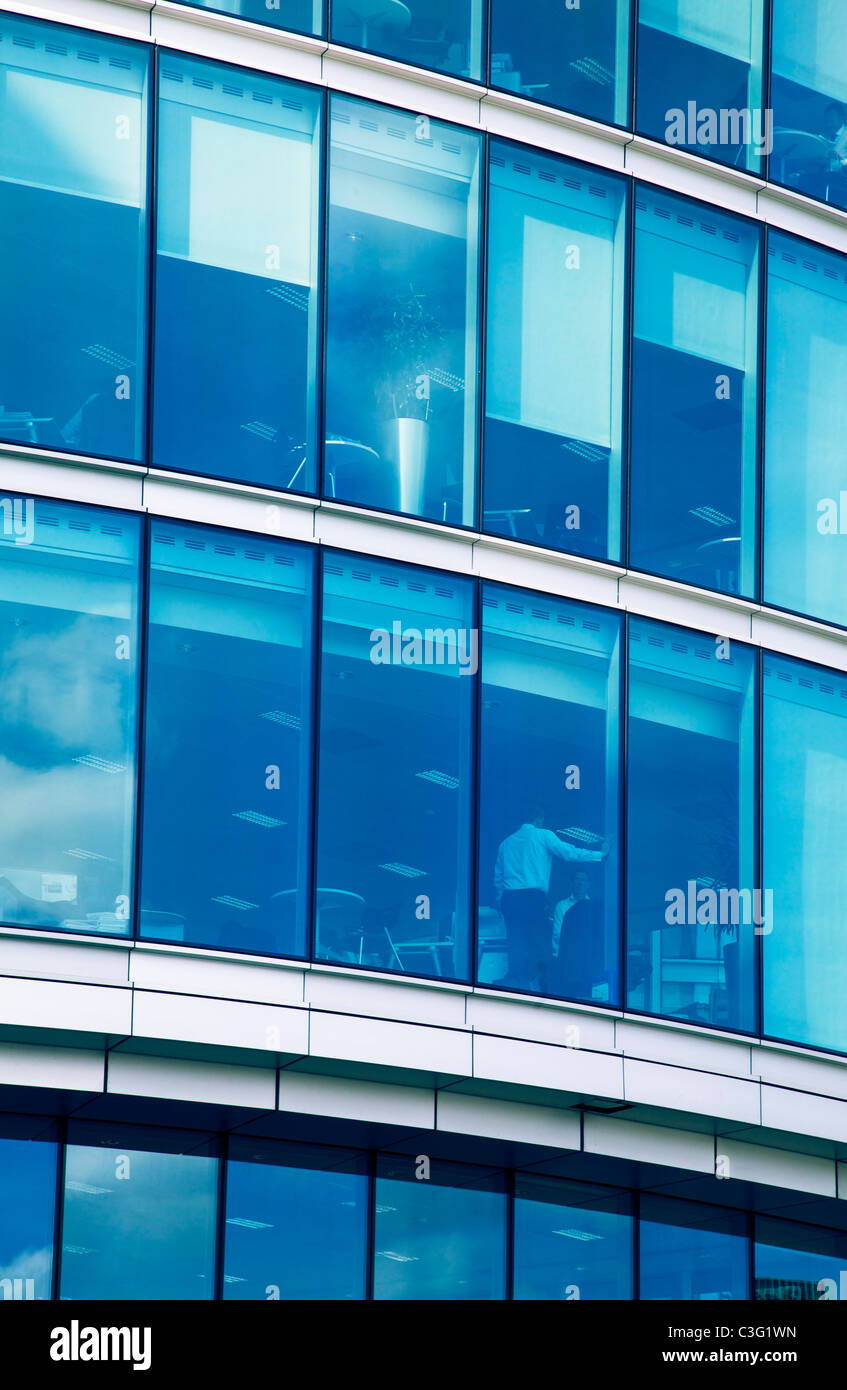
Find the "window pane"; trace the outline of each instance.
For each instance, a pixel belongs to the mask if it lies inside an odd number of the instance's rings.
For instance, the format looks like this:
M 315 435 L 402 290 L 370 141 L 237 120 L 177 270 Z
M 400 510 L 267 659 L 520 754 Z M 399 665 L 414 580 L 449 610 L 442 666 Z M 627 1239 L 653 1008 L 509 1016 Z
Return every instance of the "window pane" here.
M 805 0 L 801 6 L 794 0 L 773 0 L 772 102 L 775 122 L 774 147 L 770 165 L 770 178 L 847 209 L 847 32 L 843 0 Z
M 747 1300 L 749 1296 L 747 1218 L 744 1214 L 711 1206 L 644 1195 L 640 1205 L 640 1300 Z
M 317 230 L 319 195 L 319 95 L 303 86 L 194 59 L 162 54 L 160 80 L 154 461 L 160 466 L 296 490 L 315 489 L 315 369 L 317 317 Z
M 764 1031 L 769 1035 L 813 1046 L 847 1051 L 847 1024 L 843 1005 L 847 992 L 847 949 L 843 926 L 847 879 L 844 845 L 847 832 L 847 680 L 843 674 L 766 653 L 763 670 L 763 808 L 764 883 L 773 900 L 773 931 L 764 935 Z
M 281 29 L 310 34 L 320 34 L 322 26 L 322 0 L 214 0 L 188 0 L 193 4 L 211 10 L 235 15 L 245 20 L 272 25 Z
M 414 4 L 407 5 L 398 0 L 375 4 L 372 0 L 335 0 L 332 10 L 331 36 L 334 41 L 388 56 L 407 63 L 452 73 L 474 80 L 481 78 L 482 21 L 483 0 L 414 0 Z
M 522 1300 L 632 1300 L 633 1262 L 632 1200 L 628 1193 L 526 1174 L 516 1174 L 514 1216 L 514 1298 Z
M 150 615 L 147 686 L 141 933 L 149 937 L 258 952 L 303 955 L 307 948 L 307 873 L 311 703 L 312 554 L 308 550 L 262 538 L 157 520 L 152 525 Z
M 30 1121 L 15 1116 L 4 1119 L 0 1143 L 0 1300 L 49 1300 L 51 1296 L 54 1232 L 54 1207 L 57 1171 L 57 1144 L 33 1140 L 29 1134 L 45 1128 L 44 1118 Z
M 120 1300 L 202 1300 L 214 1298 L 215 1229 L 218 1163 L 203 1135 L 163 1131 L 148 1139 L 141 1131 L 115 1128 L 104 1133 L 97 1127 L 80 1123 L 71 1127 L 66 1155 L 62 1238 L 61 1297 L 65 1299 Z
M 633 566 L 706 588 L 752 596 L 755 590 L 756 477 L 757 459 L 758 230 L 743 221 L 639 185 L 637 197 L 632 402 L 631 516 L 630 559 Z
M 828 1301 L 847 1298 L 847 1237 L 844 1233 L 771 1218 L 757 1218 L 755 1224 L 755 1275 L 754 1296 L 756 1300 Z
M 224 1298 L 246 1300 L 362 1300 L 366 1295 L 368 1180 L 364 1156 L 338 1149 L 237 1140 L 231 1141 L 227 1175 Z
M 563 4 L 561 0 L 491 0 L 491 84 L 500 88 L 609 123 L 626 124 L 628 120 L 628 87 L 630 0 L 595 0 L 576 6 Z
M 16 810 L 0 820 L 0 921 L 12 925 L 28 925 L 129 935 L 132 879 L 138 643 L 137 618 L 139 523 L 134 516 L 57 502 L 0 497 L 0 662 L 4 675 L 0 705 L 0 801 Z
M 525 148 L 497 141 L 492 143 L 489 218 L 484 513 L 484 530 L 598 558 L 620 558 L 622 387 L 625 246 L 624 189 L 619 180 Z
M 843 388 L 843 374 L 847 367 L 847 258 L 775 232 L 769 233 L 768 327 L 767 338 L 764 562 L 764 601 L 847 626 L 847 591 L 843 582 L 847 557 L 847 501 L 842 463 L 847 426 L 847 396 Z
M 467 978 L 469 963 L 469 862 L 473 680 L 477 664 L 477 635 L 473 623 L 471 580 L 331 552 L 325 559 L 321 703 L 316 936 L 317 958 L 427 975 Z
M 144 47 L 91 33 L 41 24 L 8 14 L 0 16 L 0 285 L 0 439 L 87 454 L 134 460 L 141 458 L 145 376 L 147 75 L 148 57 Z
M 502 1175 L 487 1169 L 431 1160 L 428 1177 L 416 1179 L 417 1159 L 406 1156 L 378 1158 L 375 1199 L 374 1298 L 381 1300 L 502 1300 L 505 1296 L 506 1206 Z
M 639 0 L 637 87 L 637 129 L 646 134 L 716 160 L 763 173 L 762 156 L 769 152 L 771 130 L 763 106 L 763 54 L 764 0 Z
M 620 999 L 618 878 L 620 617 L 578 604 L 486 583 L 483 596 L 479 899 L 479 981 L 613 1005 Z M 605 837 L 613 843 L 609 857 Z
M 738 642 L 639 619 L 630 622 L 630 658 L 628 758 L 628 997 L 631 1008 L 732 1029 L 754 1030 L 756 933 L 765 929 L 766 900 L 755 888 L 755 653 Z
M 357 503 L 465 525 L 473 524 L 477 351 L 479 136 L 414 114 L 333 96 L 328 250 L 329 270 L 327 316 L 325 494 Z

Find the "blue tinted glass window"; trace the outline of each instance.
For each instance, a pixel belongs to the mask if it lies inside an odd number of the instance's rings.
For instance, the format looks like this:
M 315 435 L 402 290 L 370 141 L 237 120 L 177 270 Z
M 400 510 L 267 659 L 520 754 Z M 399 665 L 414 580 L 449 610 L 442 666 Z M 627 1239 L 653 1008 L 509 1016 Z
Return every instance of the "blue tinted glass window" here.
M 512 0 L 491 0 L 491 85 L 608 123 L 626 124 L 628 115 L 628 83 L 630 0 L 592 0 L 588 3 L 566 5 L 560 0 L 526 0 L 521 5 Z
M 187 1132 L 158 1132 L 155 1139 L 133 1129 L 114 1128 L 105 1133 L 84 1123 L 71 1126 L 65 1160 L 61 1276 L 62 1299 L 123 1300 L 204 1300 L 214 1298 L 214 1268 L 218 1161 L 204 1137 Z
M 759 231 L 747 223 L 641 185 L 637 195 L 632 383 L 632 440 L 630 522 L 630 562 L 636 567 L 710 589 L 752 595 L 755 589 Z
M 317 319 L 317 243 L 320 97 L 308 88 L 271 77 L 163 53 L 160 74 L 156 308 L 156 338 L 153 460 L 157 465 L 301 491 L 315 488 L 315 374 Z
M 814 197 L 847 209 L 847 28 L 842 0 L 773 0 L 772 102 L 775 128 L 769 177 Z
M 326 373 L 325 495 L 365 505 L 467 525 L 473 523 L 477 353 L 478 213 L 480 140 L 476 134 L 413 114 L 333 96 L 332 103 Z
M 235 1140 L 231 1141 L 228 1165 L 224 1270 L 224 1298 L 246 1300 L 360 1300 L 366 1296 L 366 1274 L 368 1183 L 365 1157 L 344 1150 Z
M 616 1003 L 620 997 L 617 833 L 619 772 L 620 617 L 576 603 L 486 584 L 483 593 L 478 976 L 481 982 L 602 1003 Z
M 0 1140 L 0 1300 L 50 1300 L 52 1280 L 57 1149 L 55 1142 L 36 1140 L 31 1136 L 45 1130 L 45 1121 L 8 1117 L 3 1123 Z
M 847 679 L 845 675 L 766 653 L 763 668 L 763 881 L 772 901 L 773 930 L 764 935 L 764 1029 L 767 1034 L 808 1045 L 847 1051 L 847 1022 L 843 1008 L 847 986 L 847 948 L 842 927 L 847 878 L 843 848 L 847 825 Z
M 427 1177 L 417 1179 L 418 1159 L 408 1156 L 378 1158 L 375 1198 L 374 1291 L 375 1299 L 473 1301 L 505 1298 L 506 1202 L 502 1175 L 487 1169 L 431 1160 Z
M 0 318 L 0 439 L 81 453 L 131 459 L 141 458 L 144 410 L 146 261 L 145 239 L 148 57 L 145 48 L 92 33 L 56 27 L 5 14 L 0 17 Z
M 847 1299 L 847 1237 L 844 1233 L 771 1218 L 757 1218 L 755 1224 L 755 1271 L 754 1298 L 758 1300 L 826 1301 Z
M 633 1296 L 633 1239 L 632 1200 L 629 1194 L 551 1178 L 518 1173 L 515 1182 L 514 1228 L 514 1298 L 524 1300 L 630 1300 Z
M 245 20 L 272 25 L 281 29 L 310 34 L 320 34 L 322 25 L 322 0 L 188 0 L 188 2 L 203 8 L 235 15 Z
M 756 935 L 767 931 L 767 900 L 755 886 L 755 658 L 753 650 L 737 642 L 639 619 L 631 621 L 628 726 L 628 996 L 631 1007 L 653 1013 L 745 1031 L 754 1029 Z
M 317 958 L 426 975 L 467 978 L 469 963 L 468 920 L 472 718 L 478 639 L 473 623 L 472 583 L 465 579 L 362 557 L 329 553 L 325 560 L 320 726 L 316 922 Z
M 769 152 L 772 132 L 770 118 L 763 108 L 763 43 L 765 0 L 646 0 L 639 1 L 637 84 L 637 128 L 644 133 L 697 154 L 763 174 L 763 156 Z
M 306 880 L 310 712 L 312 553 L 278 541 L 157 520 L 152 525 L 145 757 L 141 932 L 144 936 L 268 953 L 304 955 L 307 939 Z
M 843 455 L 847 424 L 847 397 L 843 388 L 843 374 L 847 366 L 847 258 L 775 232 L 769 233 L 765 452 L 764 601 L 847 626 L 847 590 L 843 581 L 847 554 L 847 494 L 844 489 Z
M 331 36 L 335 41 L 394 58 L 404 62 L 478 80 L 481 76 L 483 0 L 417 0 L 408 5 L 401 0 L 336 0 L 332 7 Z
M 598 558 L 620 558 L 623 326 L 624 322 L 625 194 L 620 180 L 520 147 L 495 140 L 491 147 L 488 264 L 487 347 L 483 522 L 484 530 Z
M 747 1300 L 749 1296 L 747 1217 L 742 1213 L 695 1203 L 644 1195 L 640 1203 L 640 1299 L 645 1300 L 695 1301 L 700 1300 Z
M 0 706 L 0 800 L 16 812 L 0 819 L 0 920 L 10 925 L 29 925 L 122 935 L 130 933 L 138 654 L 138 519 L 132 516 L 62 503 L 0 496 L 0 665 L 3 671 L 3 697 Z

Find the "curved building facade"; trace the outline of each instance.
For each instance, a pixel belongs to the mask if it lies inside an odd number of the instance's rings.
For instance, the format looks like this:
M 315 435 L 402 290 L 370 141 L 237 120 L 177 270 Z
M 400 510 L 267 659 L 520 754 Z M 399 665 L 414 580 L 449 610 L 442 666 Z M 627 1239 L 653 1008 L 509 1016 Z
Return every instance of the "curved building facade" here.
M 24 1 L 0 14 L 0 1056 L 0 1294 L 16 1299 L 838 1299 L 847 1251 L 847 868 L 847 393 L 847 19 L 836 0 L 654 0 L 335 2 L 244 0 L 228 9 L 146 0 Z

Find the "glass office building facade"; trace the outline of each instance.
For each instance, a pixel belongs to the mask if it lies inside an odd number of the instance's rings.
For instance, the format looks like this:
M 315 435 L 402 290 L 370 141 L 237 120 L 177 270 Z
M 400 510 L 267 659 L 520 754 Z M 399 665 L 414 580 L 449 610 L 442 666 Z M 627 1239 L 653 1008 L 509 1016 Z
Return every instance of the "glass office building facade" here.
M 191 20 L 152 18 L 149 36 L 107 21 L 109 0 L 78 24 L 3 11 L 0 25 L 0 800 L 15 812 L 0 819 L 0 1049 L 26 1041 L 69 1050 L 82 1020 L 2 981 L 23 978 L 150 991 L 150 1000 L 95 1027 L 83 1050 L 190 1064 L 276 1072 L 270 1100 L 227 1099 L 203 1119 L 161 1073 L 156 1102 L 130 1077 L 115 1109 L 56 1100 L 0 1077 L 0 1298 L 137 1300 L 825 1300 L 839 1296 L 847 1122 L 842 1119 L 847 953 L 841 844 L 847 822 L 847 497 L 842 353 L 847 337 L 847 92 L 842 90 L 847 18 L 833 0 L 596 0 L 592 2 L 291 0 L 185 5 Z M 553 1091 L 579 1112 L 575 1149 L 607 1125 L 698 1135 L 665 1184 L 609 1139 L 596 1171 L 520 1149 L 512 1130 L 456 1129 L 472 1141 L 406 1153 L 397 1137 L 427 1085 L 474 1104 L 517 1104 L 525 1122 Z M 721 1162 L 743 1171 L 757 1124 L 790 1156 L 797 1119 L 797 1186 L 821 1205 L 762 1200 L 760 1184 L 792 1192 L 792 1168 L 721 1191 Z M 345 1130 L 367 1085 L 394 1093 L 374 1130 Z M 333 1078 L 333 1122 L 297 1094 L 307 1075 Z M 311 979 L 325 991 L 304 1036 L 291 1032 Z M 460 1028 L 471 1034 L 466 1075 L 449 1049 Z M 236 1042 L 212 1045 L 213 1016 L 230 1019 Z M 647 1063 L 662 1071 L 661 1099 L 648 1090 Z

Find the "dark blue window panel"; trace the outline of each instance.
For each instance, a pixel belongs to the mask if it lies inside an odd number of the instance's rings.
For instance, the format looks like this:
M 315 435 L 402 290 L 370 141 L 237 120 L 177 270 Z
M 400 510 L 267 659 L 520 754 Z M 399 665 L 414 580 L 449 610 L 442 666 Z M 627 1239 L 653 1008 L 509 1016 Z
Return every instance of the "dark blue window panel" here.
M 764 935 L 764 1030 L 767 1034 L 809 1046 L 847 1051 L 847 1022 L 843 1003 L 847 986 L 847 949 L 843 928 L 844 896 L 847 886 L 843 846 L 847 823 L 847 679 L 845 675 L 767 652 L 763 664 L 763 881 L 773 900 L 773 930 Z
M 206 0 L 187 0 L 192 4 L 207 9 L 236 16 L 241 19 L 269 25 L 290 31 L 317 35 L 322 32 L 323 0 L 228 0 L 219 0 L 215 3 L 210 3 Z
M 330 551 L 325 557 L 319 761 L 316 923 L 316 958 L 425 975 L 468 979 L 473 702 L 478 642 L 473 615 L 473 584 L 465 578 Z
M 77 1121 L 70 1128 L 65 1164 L 62 1237 L 61 1298 L 96 1300 L 206 1300 L 214 1298 L 214 1273 L 218 1163 L 212 1140 L 189 1131 L 145 1131 L 115 1126 L 108 1129 Z
M 629 1193 L 520 1172 L 515 1177 L 514 1234 L 514 1297 L 518 1300 L 569 1301 L 633 1299 L 633 1233 L 632 1198 Z
M 771 99 L 774 112 L 774 146 L 770 164 L 770 177 L 799 191 L 847 209 L 847 28 L 842 0 L 806 0 L 802 5 L 793 0 L 773 0 L 772 92 Z
M 700 155 L 763 174 L 772 135 L 771 122 L 763 107 L 763 57 L 765 0 L 663 0 L 640 0 L 637 51 L 636 125 L 641 132 Z
M 54 1226 L 54 1209 L 57 1173 L 57 1145 L 50 1136 L 54 1127 L 42 1118 L 9 1116 L 0 1120 L 0 1300 L 50 1300 L 52 1293 Z
M 619 713 L 621 622 L 619 615 L 562 600 L 488 584 L 483 587 L 478 978 L 483 983 L 614 1005 L 620 1000 L 617 832 L 619 809 Z
M 141 46 L 86 31 L 67 29 L 5 14 L 0 17 L 0 355 L 0 439 L 77 453 L 140 460 L 143 442 L 145 358 L 148 52 Z
M 768 930 L 767 899 L 757 892 L 755 856 L 755 652 L 741 643 L 641 619 L 631 619 L 628 723 L 627 960 L 629 1005 L 639 1010 L 735 1030 L 753 1031 L 756 1025 L 756 936 Z
M 640 1204 L 639 1242 L 640 1260 L 640 1300 L 696 1301 L 709 1300 L 748 1300 L 749 1291 L 747 1219 L 746 1214 L 713 1206 L 643 1194 Z
M 628 124 L 630 0 L 585 0 L 580 4 L 567 4 L 565 0 L 491 0 L 491 85 L 496 87 L 604 122 L 622 125 Z
M 757 1217 L 755 1221 L 755 1265 L 754 1298 L 758 1300 L 831 1301 L 847 1299 L 847 1233 L 766 1217 Z
M 360 1300 L 366 1297 L 368 1185 L 366 1156 L 341 1149 L 236 1139 L 231 1141 L 228 1158 L 224 1271 L 224 1298 L 243 1300 Z
M 158 466 L 300 491 L 314 490 L 315 464 L 320 95 L 306 87 L 263 75 L 166 53 L 160 59 L 155 382 L 153 460 Z
M 0 499 L 0 656 L 4 696 L 0 712 L 0 743 L 4 751 L 0 781 L 0 801 L 16 810 L 0 821 L 0 922 L 127 936 L 131 931 L 138 661 L 139 520 L 134 516 L 64 503 L 9 496 Z
M 311 725 L 312 551 L 269 539 L 157 520 L 152 523 L 150 613 L 147 684 L 141 931 L 147 937 L 265 953 L 304 955 L 307 948 L 307 875 Z
M 497 140 L 491 144 L 488 249 L 487 347 L 483 525 L 486 531 L 592 557 L 621 558 L 622 402 L 626 221 L 624 183 L 605 174 Z
M 334 0 L 331 18 L 331 37 L 334 41 L 393 58 L 403 62 L 450 73 L 478 81 L 482 73 L 482 41 L 484 0 L 416 0 L 408 5 L 400 0 Z
M 331 163 L 329 193 L 326 385 L 325 496 L 464 526 L 473 524 L 477 385 L 480 139 L 475 133 L 409 113 L 334 95 L 331 106 Z
M 776 232 L 768 233 L 768 314 L 766 379 L 764 553 L 764 602 L 847 626 L 847 590 L 843 581 L 847 559 L 847 494 L 844 490 L 844 441 L 847 428 L 847 404 L 840 377 L 847 360 L 847 257 Z
M 753 596 L 756 584 L 755 552 L 758 409 L 758 229 L 739 219 L 641 185 L 636 198 L 635 291 L 632 357 L 632 449 L 630 491 L 630 562 L 636 567 L 706 588 Z
M 374 1298 L 381 1300 L 473 1301 L 502 1300 L 505 1296 L 506 1250 L 506 1203 L 503 1174 L 484 1168 L 425 1159 L 426 1170 L 415 1156 L 378 1156 L 375 1195 Z

